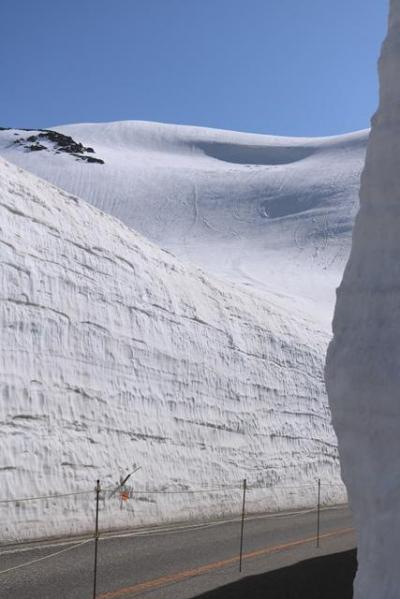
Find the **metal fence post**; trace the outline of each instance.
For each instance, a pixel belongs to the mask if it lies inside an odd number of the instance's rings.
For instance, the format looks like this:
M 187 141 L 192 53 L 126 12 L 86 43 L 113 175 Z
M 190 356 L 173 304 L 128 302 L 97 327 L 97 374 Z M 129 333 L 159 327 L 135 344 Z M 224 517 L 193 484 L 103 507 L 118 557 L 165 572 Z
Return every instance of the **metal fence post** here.
M 244 529 L 245 509 L 246 495 L 247 483 L 246 479 L 243 479 L 243 491 L 242 506 L 241 527 L 240 546 L 239 567 L 239 572 L 243 571 L 242 570 L 242 565 L 243 545 Z
M 97 573 L 97 565 L 98 547 L 99 529 L 98 525 L 99 521 L 99 498 L 101 489 L 100 484 L 100 480 L 97 480 L 96 489 L 96 507 L 95 526 L 94 549 L 94 567 L 93 590 L 93 599 L 96 599 Z
M 317 528 L 316 543 L 316 547 L 319 548 L 320 546 L 320 521 L 321 501 L 321 481 L 322 480 L 318 479 L 318 489 L 317 510 Z

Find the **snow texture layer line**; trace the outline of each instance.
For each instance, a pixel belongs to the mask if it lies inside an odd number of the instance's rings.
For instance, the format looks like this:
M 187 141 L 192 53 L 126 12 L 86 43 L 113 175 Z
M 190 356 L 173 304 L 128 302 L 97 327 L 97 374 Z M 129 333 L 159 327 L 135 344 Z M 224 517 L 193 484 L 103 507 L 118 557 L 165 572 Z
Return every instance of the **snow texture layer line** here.
M 339 290 L 333 327 L 334 336 L 327 355 L 326 378 L 334 425 L 339 439 L 343 477 L 348 489 L 358 535 L 358 570 L 355 583 L 355 599 L 391 599 L 399 596 L 400 580 L 398 564 L 398 549 L 400 537 L 399 503 L 400 479 L 397 470 L 400 453 L 400 438 L 399 433 L 400 413 L 399 390 L 400 386 L 399 339 L 400 299 L 399 285 L 400 244 L 399 239 L 400 217 L 400 76 L 400 0 L 392 0 L 390 4 L 389 30 L 379 60 L 380 94 L 379 108 L 372 120 L 372 129 L 360 193 L 360 209 L 354 229 L 351 255 Z
M 326 331 L 301 312 L 276 305 L 266 294 L 221 281 L 192 266 L 185 265 L 109 215 L 0 159 L 0 433 L 2 441 L 0 480 L 2 498 L 70 492 L 91 487 L 99 477 L 103 486 L 112 486 L 120 474 L 131 471 L 133 462 L 143 466 L 133 481 L 141 487 L 186 489 L 231 484 L 247 476 L 251 484 L 268 486 L 313 483 L 316 478 L 339 482 L 337 447 L 324 390 L 322 361 L 327 341 Z M 94 496 L 0 505 L 1 540 L 80 532 L 92 527 Z M 224 495 L 205 492 L 200 496 L 139 497 L 121 510 L 116 498 L 102 504 L 102 527 L 113 527 L 186 518 L 196 518 L 237 511 L 241 489 Z M 268 508 L 315 504 L 315 490 L 311 484 L 296 492 L 270 492 Z M 332 500 L 343 500 L 343 489 L 333 490 Z

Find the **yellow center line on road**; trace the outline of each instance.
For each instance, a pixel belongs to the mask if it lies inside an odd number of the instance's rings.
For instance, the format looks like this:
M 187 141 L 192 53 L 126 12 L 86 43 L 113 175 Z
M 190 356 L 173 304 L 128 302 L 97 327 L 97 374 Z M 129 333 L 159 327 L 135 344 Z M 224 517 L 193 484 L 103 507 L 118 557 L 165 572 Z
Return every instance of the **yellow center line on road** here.
M 139 594 L 139 593 L 164 587 L 170 584 L 181 582 L 187 579 L 203 575 L 212 571 L 217 570 L 236 563 L 240 560 L 238 555 L 230 558 L 214 562 L 195 568 L 164 576 L 127 587 L 122 588 L 99 595 L 98 599 L 118 599 L 127 595 Z M 307 538 L 291 541 L 287 543 L 263 548 L 243 554 L 243 560 L 246 560 L 268 555 L 317 541 L 317 536 L 312 536 Z M 353 532 L 354 528 L 344 528 L 320 535 L 320 539 L 325 539 L 344 535 Z

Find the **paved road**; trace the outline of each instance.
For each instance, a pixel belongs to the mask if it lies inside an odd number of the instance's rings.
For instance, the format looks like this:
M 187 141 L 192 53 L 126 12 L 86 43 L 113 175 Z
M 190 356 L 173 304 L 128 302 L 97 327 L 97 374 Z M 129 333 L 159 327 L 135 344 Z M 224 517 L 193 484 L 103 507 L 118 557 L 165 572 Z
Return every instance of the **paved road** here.
M 243 573 L 238 572 L 238 554 L 240 534 L 240 519 L 195 526 L 179 526 L 145 530 L 102 537 L 99 543 L 98 599 L 128 599 L 145 596 L 150 599 L 188 599 L 247 575 L 259 573 L 288 565 L 303 559 L 349 549 L 356 545 L 349 512 L 344 507 L 321 511 L 321 544 L 318 550 L 315 542 L 316 512 L 248 517 L 245 523 Z M 93 595 L 93 539 L 76 548 L 77 539 L 0 550 L 0 571 L 62 551 L 55 556 L 0 575 L 0 599 L 91 599 Z

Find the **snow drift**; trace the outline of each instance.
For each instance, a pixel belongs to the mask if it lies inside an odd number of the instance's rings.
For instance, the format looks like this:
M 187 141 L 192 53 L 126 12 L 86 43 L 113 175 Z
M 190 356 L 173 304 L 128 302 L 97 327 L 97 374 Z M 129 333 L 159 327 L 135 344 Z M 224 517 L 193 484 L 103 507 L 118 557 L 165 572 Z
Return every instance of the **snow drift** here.
M 400 453 L 400 439 L 399 435 L 400 409 L 399 395 L 400 381 L 399 321 L 400 315 L 399 269 L 400 259 L 399 225 L 400 207 L 400 145 L 398 131 L 400 123 L 400 0 L 391 0 L 388 36 L 383 46 L 379 65 L 380 83 L 380 106 L 372 121 L 372 129 L 360 193 L 361 205 L 354 231 L 351 255 L 339 290 L 333 327 L 334 337 L 327 356 L 326 379 L 335 428 L 339 439 L 343 477 L 348 489 L 358 532 L 358 555 L 359 567 L 355 584 L 355 599 L 387 599 L 399 596 L 400 581 L 397 556 L 400 533 L 398 510 L 400 481 L 397 469 Z
M 185 491 L 204 486 L 231 484 L 246 476 L 252 485 L 276 490 L 268 507 L 310 503 L 315 501 L 315 478 L 339 482 L 336 441 L 324 392 L 322 361 L 327 338 L 324 328 L 298 309 L 286 309 L 276 302 L 276 296 L 224 282 L 176 259 L 109 215 L 0 158 L 0 329 L 0 431 L 2 442 L 0 478 L 1 495 L 8 498 L 91 489 L 98 476 L 106 487 L 131 468 L 133 461 L 142 466 L 135 479 L 135 486 Z M 79 531 L 92 524 L 93 496 L 89 502 L 70 497 L 63 502 L 0 504 L 1 538 Z M 194 504 L 184 495 L 176 494 L 173 503 L 163 502 L 154 508 L 147 496 L 141 510 L 136 502 L 134 524 L 169 518 L 211 515 L 214 509 L 210 494 L 204 493 L 200 504 Z M 102 526 L 132 523 L 131 512 L 110 509 L 102 515 Z M 288 493 L 281 487 L 308 483 L 312 486 Z M 233 492 L 224 504 L 227 511 L 238 508 Z M 105 169 L 109 154 L 100 153 L 106 164 L 82 164 L 95 169 Z M 332 499 L 343 499 L 343 490 L 338 487 Z

